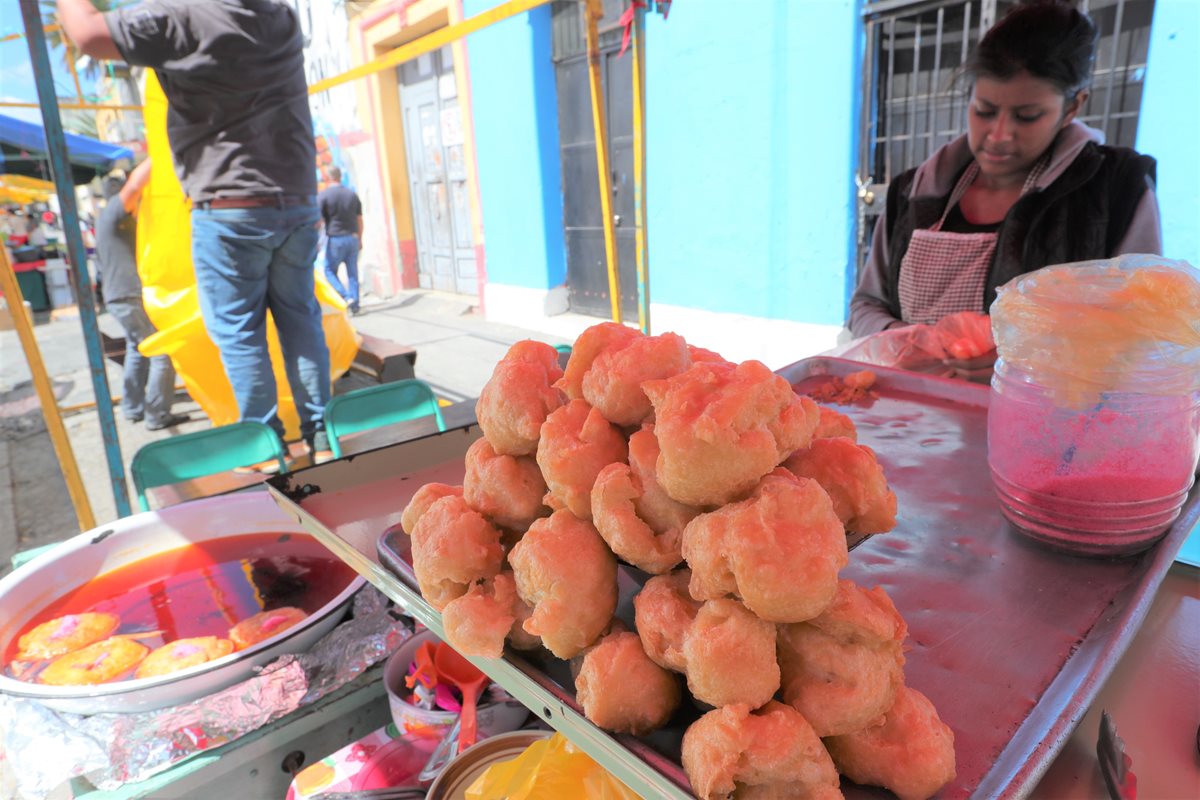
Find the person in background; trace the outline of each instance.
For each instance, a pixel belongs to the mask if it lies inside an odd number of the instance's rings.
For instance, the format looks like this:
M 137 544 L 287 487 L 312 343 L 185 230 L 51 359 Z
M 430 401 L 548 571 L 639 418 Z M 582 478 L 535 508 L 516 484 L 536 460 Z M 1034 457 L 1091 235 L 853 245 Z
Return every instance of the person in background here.
M 38 215 L 34 213 L 26 214 L 25 220 L 26 234 L 26 243 L 31 246 L 35 246 L 42 247 L 48 245 L 48 240 L 42 229 L 41 223 Z
M 357 194 L 350 188 L 341 183 L 342 173 L 340 167 L 332 166 L 328 171 L 333 183 L 319 195 L 319 206 L 327 237 L 325 265 L 326 278 L 333 287 L 345 300 L 352 314 L 359 314 L 359 283 L 357 265 L 358 255 L 362 245 L 363 221 L 361 202 Z M 346 265 L 347 281 L 344 286 L 339 279 L 339 269 L 342 264 Z
M 322 414 L 331 394 L 329 354 L 314 288 L 314 269 L 320 218 L 316 202 L 315 145 L 304 70 L 303 36 L 295 10 L 286 0 L 156 1 L 125 6 L 100 14 L 88 0 L 57 0 L 58 16 L 67 37 L 86 55 L 154 68 L 168 101 L 167 135 L 184 191 L 192 201 L 192 249 L 200 306 L 208 333 L 218 347 L 243 420 L 266 422 L 282 437 L 276 383 L 267 348 L 266 321 L 269 310 L 279 335 L 284 365 L 300 421 L 301 435 L 316 461 L 330 457 Z
M 1102 134 L 1075 119 L 1088 96 L 1098 33 L 1093 21 L 1064 0 L 1036 0 L 1016 6 L 987 32 L 963 67 L 972 82 L 968 110 L 968 133 L 940 148 L 925 163 L 894 178 L 889 185 L 885 211 L 874 229 L 871 249 L 850 305 L 849 330 L 858 337 L 913 323 L 931 324 L 960 310 L 987 313 L 999 287 L 1016 276 L 1050 265 L 1134 253 L 1161 254 L 1161 230 L 1154 188 L 1156 161 L 1127 148 L 1104 146 Z M 958 376 L 979 379 L 990 375 L 995 350 L 977 359 L 945 362 Z
M 147 358 L 140 353 L 138 346 L 157 331 L 145 311 L 142 299 L 142 286 L 136 263 L 136 215 L 141 196 L 149 179 L 151 163 L 148 159 L 135 168 L 126 181 L 112 175 L 105 180 L 106 205 L 98 218 L 96 231 L 97 259 L 101 275 L 106 309 L 124 329 L 126 340 L 121 408 L 125 419 L 135 423 L 144 420 L 147 430 L 155 431 L 172 427 L 188 420 L 187 415 L 172 414 L 175 373 L 169 357 L 164 355 Z

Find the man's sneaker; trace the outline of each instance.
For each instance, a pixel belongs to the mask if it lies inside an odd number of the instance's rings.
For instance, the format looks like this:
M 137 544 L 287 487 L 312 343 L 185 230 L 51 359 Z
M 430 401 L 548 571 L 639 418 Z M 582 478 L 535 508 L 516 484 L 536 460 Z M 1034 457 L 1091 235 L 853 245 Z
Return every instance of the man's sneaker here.
M 190 420 L 190 416 L 186 414 L 171 414 L 160 420 L 147 420 L 145 425 L 148 431 L 158 431 L 177 426 Z
M 333 460 L 334 456 L 329 444 L 327 432 L 323 429 L 315 432 L 311 438 L 306 440 L 309 454 L 314 465 L 324 463 L 328 461 Z

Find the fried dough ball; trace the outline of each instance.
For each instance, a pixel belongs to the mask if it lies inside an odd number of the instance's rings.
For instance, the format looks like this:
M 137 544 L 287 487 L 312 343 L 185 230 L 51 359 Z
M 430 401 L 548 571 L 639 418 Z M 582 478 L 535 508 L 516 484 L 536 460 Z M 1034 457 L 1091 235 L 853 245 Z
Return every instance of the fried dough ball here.
M 785 467 L 798 476 L 815 480 L 825 489 L 833 503 L 835 512 L 847 530 L 867 534 L 884 533 L 893 529 L 896 523 L 897 498 L 889 488 L 882 468 L 870 448 L 843 437 L 815 439 L 809 447 L 795 452 L 785 463 Z
M 741 364 L 703 362 L 672 378 L 645 382 L 642 387 L 655 408 L 655 431 L 661 450 L 657 465 L 657 478 L 670 497 L 682 503 L 697 506 L 720 506 L 743 495 L 795 450 L 807 446 L 819 421 L 819 410 L 814 400 L 796 395 L 788 382 L 757 361 L 748 361 Z
M 699 700 L 714 706 L 742 703 L 757 707 L 767 702 L 780 687 L 780 673 L 776 658 L 776 630 L 774 625 L 758 618 L 738 602 L 726 599 L 697 602 L 688 593 L 689 571 L 685 569 L 651 578 L 634 598 L 635 624 L 646 655 L 659 666 L 685 674 L 692 694 Z
M 473 443 L 466 453 L 463 497 L 467 505 L 484 515 L 495 525 L 518 531 L 525 531 L 533 520 L 550 513 L 543 502 L 547 487 L 535 460 L 527 456 L 498 455 L 486 438 L 480 438 Z
M 565 511 L 557 511 L 549 517 L 536 520 L 509 554 L 519 595 L 534 611 L 523 625 L 527 632 L 541 637 L 543 645 L 559 658 L 568 659 L 577 655 L 598 639 L 612 620 L 618 597 L 616 560 L 592 524 Z
M 743 703 L 710 711 L 690 726 L 683 736 L 682 765 L 699 800 L 764 799 L 830 800 L 843 797 L 839 787 L 840 780 L 833 763 L 821 742 L 802 715 L 789 706 L 773 701 L 754 713 Z
M 619 429 L 608 422 L 601 413 L 582 400 L 573 400 L 548 416 L 542 427 L 540 440 L 537 447 L 537 463 L 553 497 L 574 515 L 584 520 L 592 520 L 591 490 L 600 471 L 610 463 L 626 461 L 627 455 L 627 444 Z
M 782 699 L 802 713 L 821 737 L 841 735 L 881 723 L 903 683 L 903 662 L 902 644 L 907 632 L 907 626 L 884 591 L 877 587 L 869 591 L 844 578 L 839 583 L 834 603 L 820 615 L 805 622 L 779 626 L 778 653 L 782 679 Z
M 497 453 L 516 456 L 533 454 L 537 447 L 540 427 L 548 415 L 562 405 L 562 397 L 553 385 L 562 375 L 557 352 L 551 345 L 525 339 L 513 345 L 495 367 L 477 402 L 476 413 L 480 428 Z
M 173 673 L 194 666 L 212 661 L 232 653 L 234 649 L 234 643 L 229 639 L 212 636 L 179 639 L 164 645 L 150 652 L 137 668 L 135 677 L 142 678 L 154 677 Z
M 662 667 L 679 672 L 686 672 L 686 658 L 684 652 L 684 642 L 691 624 L 702 604 L 691 598 L 687 588 L 692 574 L 688 569 L 682 569 L 669 574 L 650 578 L 633 600 L 635 609 L 635 625 L 643 647 L 649 658 Z
M 686 370 L 691 366 L 691 358 L 686 343 L 682 337 L 671 332 L 662 335 L 635 337 L 623 346 L 605 349 L 597 355 L 582 380 L 582 397 L 614 424 L 623 427 L 641 424 L 652 412 L 652 406 L 641 385 L 644 381 L 669 378 Z
M 824 741 L 839 771 L 856 783 L 886 787 L 903 800 L 924 800 L 934 795 L 956 776 L 953 732 L 940 719 L 932 703 L 921 693 L 909 687 L 902 687 L 883 724 L 842 736 L 830 737 Z
M 577 698 L 587 718 L 600 727 L 610 731 L 644 735 L 665 725 L 680 703 L 681 693 L 678 678 L 658 665 L 647 656 L 637 634 L 623 631 L 609 634 L 585 653 L 579 673 L 575 679 Z
M 450 601 L 463 595 L 474 582 L 496 575 L 500 570 L 504 554 L 499 530 L 476 511 L 470 508 L 462 497 L 451 495 L 436 501 L 420 518 L 412 533 L 412 551 L 413 567 L 422 596 L 438 611 L 442 611 Z
M 776 630 L 773 624 L 760 619 L 735 600 L 719 599 L 705 602 L 698 611 L 685 636 L 683 647 L 689 691 L 700 701 L 718 707 L 740 703 L 756 709 L 768 702 L 780 687 L 780 672 L 776 655 Z
M 121 625 L 118 615 L 100 612 L 85 612 L 78 614 L 68 614 L 37 625 L 19 638 L 17 660 L 32 661 L 54 658 L 108 638 Z
M 517 594 L 515 582 L 511 571 L 503 571 L 494 577 L 471 586 L 465 595 L 450 601 L 442 611 L 446 641 L 456 650 L 465 655 L 499 659 L 503 654 L 505 639 L 515 632 L 520 634 L 516 641 L 527 646 L 530 637 L 519 627 L 530 611 Z
M 508 635 L 508 641 L 515 649 L 525 651 L 534 650 L 542 646 L 541 636 L 528 632 L 525 627 L 525 623 L 533 615 L 533 608 L 521 598 L 518 592 L 516 602 L 514 606 L 515 617 L 513 625 Z
M 581 333 L 574 343 L 565 370 L 555 386 L 565 394 L 568 400 L 583 399 L 583 379 L 600 354 L 609 350 L 617 350 L 642 336 L 641 331 L 615 322 L 603 322 L 592 326 Z
M 688 344 L 688 350 L 693 363 L 708 362 L 715 362 L 724 363 L 728 361 L 719 354 L 711 350 Z
M 636 502 L 642 495 L 642 483 L 633 475 L 629 464 L 613 463 L 601 470 L 591 491 L 591 507 L 596 528 L 617 557 L 650 574 L 661 574 L 669 571 L 682 561 L 681 545 L 682 527 L 675 527 L 659 532 L 654 529 L 637 514 Z
M 656 532 L 663 533 L 673 528 L 681 529 L 699 513 L 700 509 L 677 502 L 665 492 L 656 477 L 657 463 L 660 451 L 653 425 L 646 424 L 631 436 L 628 443 L 629 463 L 633 477 L 641 484 L 641 495 L 633 500 L 637 515 Z
M 456 496 L 463 497 L 465 488 L 461 486 L 451 486 L 440 483 L 428 483 L 417 490 L 402 513 L 401 524 L 403 531 L 410 536 L 420 518 L 428 509 L 431 505 L 446 496 Z
M 150 648 L 127 638 L 114 637 L 90 645 L 58 657 L 43 669 L 37 679 L 40 683 L 55 686 L 93 685 L 111 681 L 129 671 L 145 658 Z
M 713 599 L 731 595 L 741 599 L 752 612 L 770 622 L 800 622 L 819 615 L 833 600 L 837 587 L 837 572 L 848 563 L 846 536 L 827 494 L 816 481 L 797 477 L 782 468 L 763 478 L 748 499 L 696 517 L 684 528 L 682 552 L 692 572 L 690 591 L 694 599 Z
M 301 609 L 288 606 L 260 612 L 236 624 L 229 630 L 228 637 L 232 642 L 236 650 L 244 650 L 302 622 L 309 615 Z
M 818 426 L 813 435 L 813 439 L 825 438 L 844 437 L 857 442 L 857 430 L 852 420 L 846 415 L 827 406 L 819 406 L 820 417 Z

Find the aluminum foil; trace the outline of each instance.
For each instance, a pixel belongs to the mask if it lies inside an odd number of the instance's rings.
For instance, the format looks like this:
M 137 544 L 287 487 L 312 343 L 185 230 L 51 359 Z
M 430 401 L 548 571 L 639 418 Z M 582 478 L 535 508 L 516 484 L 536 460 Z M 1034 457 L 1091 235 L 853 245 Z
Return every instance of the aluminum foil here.
M 59 784 L 81 776 L 100 789 L 112 791 L 127 783 L 140 782 L 190 756 L 231 742 L 335 691 L 389 655 L 412 634 L 412 620 L 395 617 L 386 597 L 369 585 L 356 595 L 351 619 L 335 628 L 305 654 L 284 656 L 264 667 L 255 677 L 188 704 L 136 714 L 102 714 L 83 716 L 53 711 L 30 699 L 0 694 L 0 772 L 0 794 L 28 800 L 44 800 Z

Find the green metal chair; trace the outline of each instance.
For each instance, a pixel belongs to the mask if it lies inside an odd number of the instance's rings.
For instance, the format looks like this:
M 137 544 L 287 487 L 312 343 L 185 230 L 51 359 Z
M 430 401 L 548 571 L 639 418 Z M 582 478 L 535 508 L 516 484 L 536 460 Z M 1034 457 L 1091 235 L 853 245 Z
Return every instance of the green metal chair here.
M 326 406 L 324 413 L 325 427 L 334 457 L 341 458 L 343 454 L 339 438 L 358 432 L 398 422 L 430 416 L 435 417 L 438 430 L 445 431 L 446 427 L 437 399 L 431 387 L 420 379 L 408 379 L 365 388 L 333 397 Z
M 288 472 L 285 448 L 278 435 L 268 426 L 260 422 L 243 421 L 211 429 L 174 436 L 149 443 L 138 450 L 131 463 L 131 471 L 141 511 L 149 511 L 149 506 L 145 493 L 146 489 L 175 483 L 276 459 L 281 473 Z

